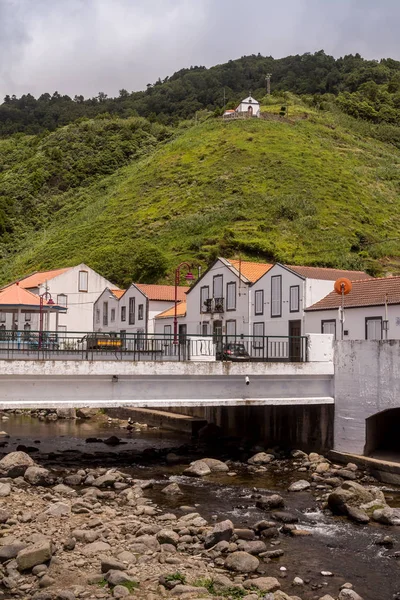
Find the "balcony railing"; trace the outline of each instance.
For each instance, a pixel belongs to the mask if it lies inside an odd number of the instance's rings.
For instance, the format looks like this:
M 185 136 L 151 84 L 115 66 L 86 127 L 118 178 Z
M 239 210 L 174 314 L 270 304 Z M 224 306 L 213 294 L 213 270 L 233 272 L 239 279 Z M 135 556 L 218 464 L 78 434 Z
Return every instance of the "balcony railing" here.
M 223 313 L 224 311 L 224 298 L 210 298 L 205 301 L 204 306 L 204 312 L 207 313 Z
M 158 361 L 217 360 L 237 362 L 255 361 L 260 362 L 307 362 L 307 336 L 244 336 L 222 335 L 212 336 L 180 335 L 177 344 L 174 343 L 174 336 L 167 334 L 121 333 L 91 332 L 86 333 L 68 332 L 49 332 L 7 331 L 0 328 L 0 360 L 21 360 L 99 360 Z

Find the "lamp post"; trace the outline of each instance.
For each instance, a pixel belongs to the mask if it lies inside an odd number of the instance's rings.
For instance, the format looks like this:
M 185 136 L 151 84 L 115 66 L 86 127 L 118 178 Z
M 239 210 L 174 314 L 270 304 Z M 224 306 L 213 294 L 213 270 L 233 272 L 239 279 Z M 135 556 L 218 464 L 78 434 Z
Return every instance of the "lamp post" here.
M 40 300 L 39 313 L 39 341 L 38 345 L 39 351 L 42 347 L 43 337 L 43 310 L 44 302 L 45 300 L 47 305 L 53 305 L 55 304 L 51 296 L 50 292 L 46 289 L 47 290 L 43 293 L 39 295 Z
M 178 288 L 180 281 L 181 274 L 180 272 L 182 267 L 184 267 L 188 270 L 185 276 L 186 281 L 193 281 L 194 277 L 190 270 L 191 268 L 189 264 L 183 261 L 175 270 L 175 288 L 174 311 L 174 336 L 173 343 L 178 345 L 178 324 L 177 315 L 178 293 Z

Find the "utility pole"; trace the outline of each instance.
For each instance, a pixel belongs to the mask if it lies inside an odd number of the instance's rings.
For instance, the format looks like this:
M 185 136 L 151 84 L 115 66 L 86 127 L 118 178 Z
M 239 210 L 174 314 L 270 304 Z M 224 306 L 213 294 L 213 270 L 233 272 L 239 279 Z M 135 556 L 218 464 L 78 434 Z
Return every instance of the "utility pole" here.
M 267 83 L 267 95 L 271 95 L 270 82 L 272 75 L 271 73 L 267 73 L 265 77 L 265 79 Z

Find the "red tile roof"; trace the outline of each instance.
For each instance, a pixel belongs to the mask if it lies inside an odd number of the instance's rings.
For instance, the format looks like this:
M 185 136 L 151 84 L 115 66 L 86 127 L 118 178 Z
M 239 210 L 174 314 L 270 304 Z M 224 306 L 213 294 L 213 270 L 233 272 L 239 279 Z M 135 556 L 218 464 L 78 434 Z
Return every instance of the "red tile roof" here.
M 230 264 L 252 283 L 254 283 L 259 279 L 267 272 L 272 268 L 273 264 L 244 261 L 240 261 L 236 259 L 226 259 Z
M 141 291 L 146 295 L 149 300 L 158 301 L 167 301 L 174 302 L 175 298 L 175 286 L 164 285 L 142 284 L 133 284 Z M 177 299 L 180 301 L 186 300 L 186 293 L 189 289 L 189 286 L 179 286 L 177 290 Z
M 176 307 L 172 307 L 168 309 L 157 315 L 155 318 L 158 319 L 174 317 L 174 308 Z M 177 304 L 177 317 L 186 316 L 186 302 L 183 301 Z
M 387 304 L 400 304 L 400 277 L 389 277 L 355 281 L 352 284 L 352 290 L 349 294 L 345 296 L 345 307 L 349 308 L 354 307 L 380 306 L 385 304 L 385 298 L 387 298 Z M 341 296 L 333 291 L 324 298 L 305 310 L 310 311 L 336 309 L 341 306 Z
M 40 297 L 25 289 L 17 283 L 9 286 L 0 291 L 0 307 L 9 306 L 40 308 Z M 49 305 L 44 301 L 44 306 L 56 307 L 56 305 Z
M 20 286 L 24 288 L 35 288 L 47 281 L 54 278 L 63 273 L 69 271 L 72 267 L 65 268 L 47 271 L 41 272 L 36 272 L 23 278 L 19 282 Z
M 118 299 L 120 299 L 126 291 L 127 290 L 113 289 L 109 291 Z
M 331 268 L 315 267 L 306 266 L 284 265 L 284 266 L 305 278 L 334 281 L 342 277 L 346 277 L 352 281 L 359 280 L 371 279 L 373 278 L 363 271 L 356 271 L 335 269 Z

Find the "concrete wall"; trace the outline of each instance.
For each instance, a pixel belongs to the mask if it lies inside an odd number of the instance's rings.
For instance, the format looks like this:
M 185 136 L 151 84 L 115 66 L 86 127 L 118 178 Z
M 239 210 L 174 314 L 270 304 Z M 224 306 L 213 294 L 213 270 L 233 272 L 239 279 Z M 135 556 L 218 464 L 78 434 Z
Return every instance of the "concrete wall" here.
M 348 341 L 335 343 L 335 425 L 334 448 L 337 451 L 360 454 L 364 453 L 366 441 L 366 419 L 381 412 L 400 407 L 400 342 L 396 340 L 389 341 Z M 372 449 L 374 440 L 370 440 L 370 447 L 366 451 Z

